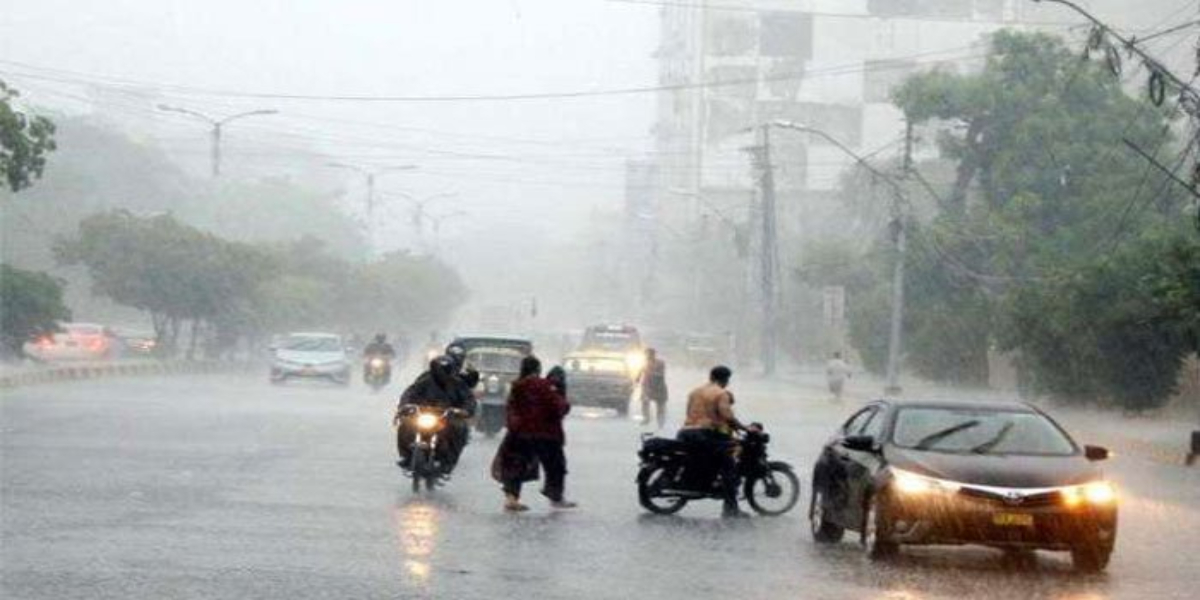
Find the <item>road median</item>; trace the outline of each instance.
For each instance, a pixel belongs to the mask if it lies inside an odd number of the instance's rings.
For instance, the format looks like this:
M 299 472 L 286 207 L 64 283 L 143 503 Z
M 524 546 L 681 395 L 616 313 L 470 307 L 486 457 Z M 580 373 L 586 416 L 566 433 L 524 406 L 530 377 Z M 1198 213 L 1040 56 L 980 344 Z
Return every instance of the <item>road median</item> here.
M 247 364 L 224 361 L 131 361 L 129 362 L 95 363 L 72 365 L 67 364 L 15 370 L 0 374 L 0 389 L 8 389 L 36 385 L 94 379 L 117 377 L 185 374 L 224 373 L 247 369 Z

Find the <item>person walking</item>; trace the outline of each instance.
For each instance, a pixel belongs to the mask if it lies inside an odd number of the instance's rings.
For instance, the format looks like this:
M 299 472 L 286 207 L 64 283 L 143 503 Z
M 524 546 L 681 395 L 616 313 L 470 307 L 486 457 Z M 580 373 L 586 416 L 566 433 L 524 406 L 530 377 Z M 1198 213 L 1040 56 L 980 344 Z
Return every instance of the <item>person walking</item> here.
M 658 357 L 655 348 L 647 348 L 645 352 L 645 364 L 640 377 L 640 390 L 642 410 L 642 423 L 647 425 L 650 421 L 650 405 L 654 404 L 658 430 L 664 427 L 666 414 L 665 410 L 668 397 L 668 391 L 665 372 L 665 361 Z
M 836 402 L 842 400 L 843 393 L 845 382 L 851 375 L 851 370 L 849 366 L 843 359 L 840 351 L 835 351 L 826 366 L 826 376 L 828 388 L 833 395 L 833 398 Z
M 541 361 L 533 356 L 526 356 L 521 363 L 519 377 L 513 384 L 507 401 L 506 436 L 498 449 L 493 465 L 493 477 L 502 483 L 505 496 L 504 510 L 512 512 L 526 511 L 529 507 L 519 501 L 524 482 L 537 479 L 537 466 L 546 473 L 542 492 L 550 501 L 552 507 L 562 509 L 574 508 L 578 504 L 564 499 L 566 460 L 564 451 L 565 437 L 562 423 L 571 408 L 565 397 L 550 380 L 541 377 Z

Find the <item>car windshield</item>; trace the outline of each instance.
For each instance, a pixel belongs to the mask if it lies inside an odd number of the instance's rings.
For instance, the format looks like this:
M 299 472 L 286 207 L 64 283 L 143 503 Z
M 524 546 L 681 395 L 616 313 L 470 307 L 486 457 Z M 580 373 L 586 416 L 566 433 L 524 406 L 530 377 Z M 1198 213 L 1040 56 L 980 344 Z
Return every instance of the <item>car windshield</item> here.
M 285 350 L 307 352 L 335 352 L 343 350 L 338 338 L 327 336 L 290 336 L 283 341 L 280 347 Z
M 931 451 L 1015 455 L 1070 455 L 1076 453 L 1076 447 L 1064 433 L 1040 413 L 1011 410 L 990 410 L 926 407 L 902 408 L 897 416 L 892 439 L 893 443 L 900 447 Z
M 480 372 L 489 373 L 493 372 L 506 373 L 519 373 L 522 355 L 514 350 L 502 348 L 483 348 L 469 352 L 466 359 L 466 363 Z

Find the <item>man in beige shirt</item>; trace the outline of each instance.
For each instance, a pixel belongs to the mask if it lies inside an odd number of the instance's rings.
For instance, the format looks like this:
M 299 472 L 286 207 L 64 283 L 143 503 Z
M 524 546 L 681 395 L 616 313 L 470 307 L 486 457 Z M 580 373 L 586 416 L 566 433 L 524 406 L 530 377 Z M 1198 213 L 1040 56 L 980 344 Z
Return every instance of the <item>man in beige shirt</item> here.
M 723 517 L 747 517 L 737 506 L 737 473 L 733 450 L 735 444 L 731 433 L 736 430 L 744 431 L 749 430 L 735 416 L 732 409 L 733 398 L 727 387 L 732 375 L 731 369 L 718 365 L 711 370 L 709 382 L 689 393 L 685 422 L 678 435 L 678 439 L 693 445 L 718 466 L 722 484 L 724 505 Z

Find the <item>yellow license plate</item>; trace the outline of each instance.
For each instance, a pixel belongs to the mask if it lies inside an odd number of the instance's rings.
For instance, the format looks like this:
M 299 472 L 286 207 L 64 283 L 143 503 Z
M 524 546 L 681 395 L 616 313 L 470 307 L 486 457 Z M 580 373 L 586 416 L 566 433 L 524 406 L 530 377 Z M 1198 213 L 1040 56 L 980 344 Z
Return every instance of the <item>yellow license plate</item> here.
M 1033 527 L 1034 523 L 1033 515 L 1029 514 L 1013 513 L 997 513 L 993 515 L 993 524 L 999 526 L 1022 527 Z

